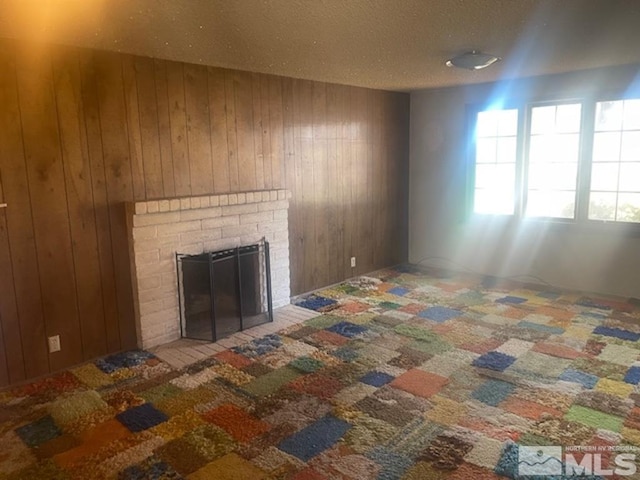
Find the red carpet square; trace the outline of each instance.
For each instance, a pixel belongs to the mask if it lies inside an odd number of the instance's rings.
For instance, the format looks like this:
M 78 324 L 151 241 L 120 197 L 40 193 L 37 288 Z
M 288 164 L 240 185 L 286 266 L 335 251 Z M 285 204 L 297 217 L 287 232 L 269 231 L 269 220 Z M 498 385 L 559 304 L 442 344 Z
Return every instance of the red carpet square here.
M 436 393 L 448 382 L 447 378 L 417 369 L 413 369 L 406 372 L 392 381 L 389 385 L 421 397 L 428 398 Z

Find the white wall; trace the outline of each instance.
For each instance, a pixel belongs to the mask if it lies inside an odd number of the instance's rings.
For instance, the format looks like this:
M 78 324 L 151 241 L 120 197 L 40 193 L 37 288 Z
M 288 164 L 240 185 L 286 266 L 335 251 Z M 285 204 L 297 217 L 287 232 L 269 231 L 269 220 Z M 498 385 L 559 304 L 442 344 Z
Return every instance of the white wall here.
M 467 177 L 465 145 L 467 105 L 481 103 L 498 92 L 508 91 L 511 95 L 543 99 L 553 95 L 557 98 L 570 98 L 598 88 L 622 92 L 640 76 L 640 69 L 636 66 L 552 76 L 500 84 L 488 84 L 415 92 L 411 94 L 409 231 L 409 258 L 411 262 L 500 276 L 534 276 L 555 286 L 589 292 L 597 292 L 640 298 L 640 232 L 634 236 L 609 229 L 586 230 L 554 228 L 548 224 L 534 221 L 509 223 L 502 221 L 479 222 L 477 218 L 464 215 Z M 521 277 L 526 281 L 536 282 L 533 277 Z

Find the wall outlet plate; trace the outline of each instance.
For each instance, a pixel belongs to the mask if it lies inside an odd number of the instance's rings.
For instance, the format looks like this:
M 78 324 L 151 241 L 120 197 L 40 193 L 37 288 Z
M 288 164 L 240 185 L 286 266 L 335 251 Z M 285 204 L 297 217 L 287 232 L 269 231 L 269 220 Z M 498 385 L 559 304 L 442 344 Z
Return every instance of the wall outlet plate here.
M 52 353 L 57 352 L 61 350 L 60 338 L 59 334 L 54 336 L 48 337 L 49 354 L 50 353 Z
M 350 264 L 352 268 L 356 267 L 356 257 L 354 256 L 355 257 L 351 257 L 350 262 Z

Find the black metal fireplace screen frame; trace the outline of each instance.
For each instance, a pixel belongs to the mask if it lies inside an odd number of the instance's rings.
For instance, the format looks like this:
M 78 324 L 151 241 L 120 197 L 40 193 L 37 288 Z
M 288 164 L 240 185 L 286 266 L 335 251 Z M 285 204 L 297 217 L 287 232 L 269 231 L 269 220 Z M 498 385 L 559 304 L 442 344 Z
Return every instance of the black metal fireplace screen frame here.
M 271 283 L 269 242 L 264 238 L 259 242 L 252 245 L 239 246 L 223 250 L 198 254 L 188 254 L 176 253 L 177 278 L 179 302 L 181 337 L 216 341 L 227 335 L 219 336 L 218 332 L 220 325 L 216 325 L 216 288 L 217 282 L 225 282 L 225 278 L 216 280 L 215 269 L 217 262 L 228 262 L 230 258 L 235 258 L 235 272 L 237 280 L 235 284 L 237 289 L 237 310 L 239 314 L 239 328 L 229 334 L 247 329 L 243 307 L 245 297 L 243 295 L 242 260 L 250 256 L 257 256 L 258 260 L 263 256 L 263 273 L 259 264 L 257 275 L 261 275 L 266 289 L 266 304 L 267 310 L 260 313 L 266 314 L 266 320 L 248 326 L 252 327 L 273 321 L 272 288 Z M 185 298 L 185 284 L 183 272 L 183 265 L 195 263 L 201 266 L 206 262 L 209 272 L 209 290 L 208 294 L 210 301 L 209 305 L 211 328 L 211 338 L 203 338 L 190 335 L 187 328 L 187 305 L 188 299 Z

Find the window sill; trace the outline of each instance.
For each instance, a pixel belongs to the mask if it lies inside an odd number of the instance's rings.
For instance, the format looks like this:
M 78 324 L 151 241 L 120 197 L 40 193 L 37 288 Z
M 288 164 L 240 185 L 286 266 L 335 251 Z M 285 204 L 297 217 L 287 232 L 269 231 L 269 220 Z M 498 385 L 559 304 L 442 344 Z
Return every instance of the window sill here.
M 618 236 L 621 237 L 636 237 L 640 238 L 640 223 L 601 221 L 594 220 L 578 221 L 571 219 L 549 218 L 530 218 L 520 217 L 513 215 L 502 215 L 472 214 L 468 222 L 471 226 L 504 228 L 510 230 L 530 230 L 538 231 L 542 229 L 549 231 L 574 234 Z

